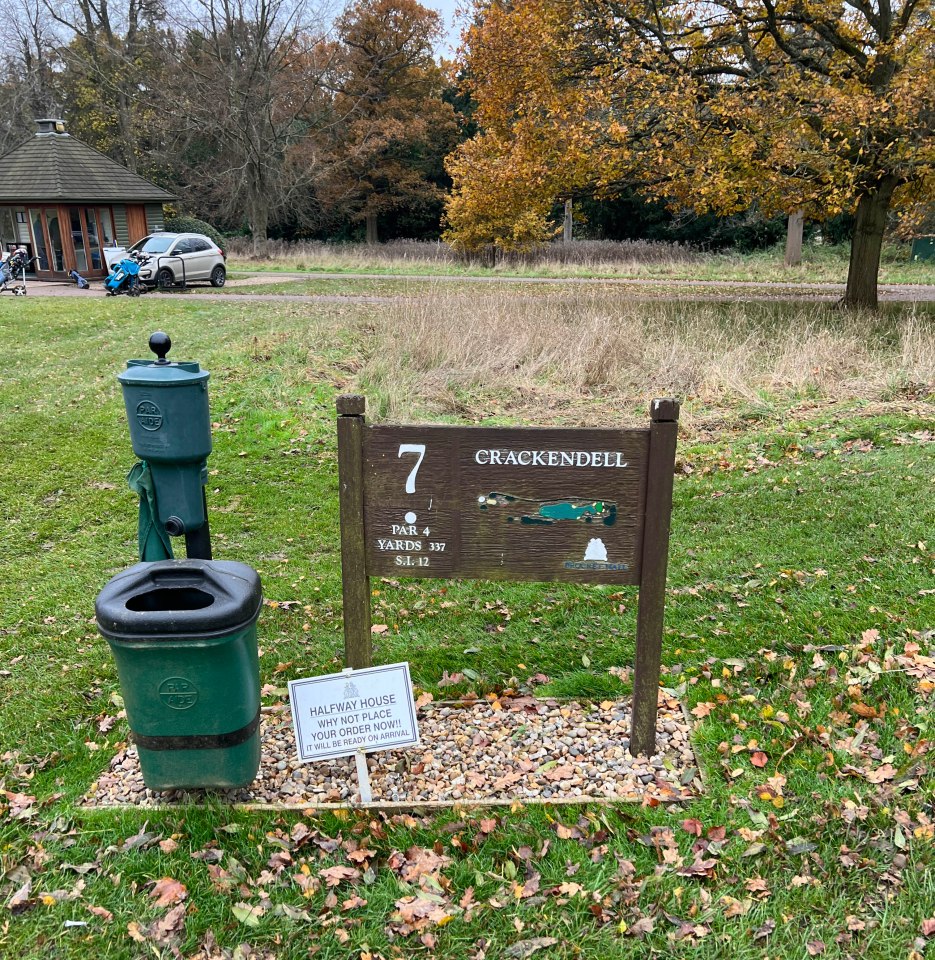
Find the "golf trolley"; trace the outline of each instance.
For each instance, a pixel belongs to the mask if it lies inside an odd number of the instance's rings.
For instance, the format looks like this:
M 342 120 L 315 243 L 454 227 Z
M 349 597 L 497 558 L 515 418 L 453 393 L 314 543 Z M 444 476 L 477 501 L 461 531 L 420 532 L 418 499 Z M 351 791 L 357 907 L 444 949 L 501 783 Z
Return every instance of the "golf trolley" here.
M 23 296 L 27 295 L 26 276 L 27 267 L 38 258 L 30 259 L 27 250 L 21 246 L 16 248 L 10 253 L 4 253 L 0 262 L 0 292 L 10 292 L 15 296 Z
M 150 261 L 149 255 L 134 251 L 113 265 L 112 269 L 104 283 L 105 295 L 112 296 L 123 294 L 133 297 L 139 297 L 146 289 L 139 279 L 140 267 Z

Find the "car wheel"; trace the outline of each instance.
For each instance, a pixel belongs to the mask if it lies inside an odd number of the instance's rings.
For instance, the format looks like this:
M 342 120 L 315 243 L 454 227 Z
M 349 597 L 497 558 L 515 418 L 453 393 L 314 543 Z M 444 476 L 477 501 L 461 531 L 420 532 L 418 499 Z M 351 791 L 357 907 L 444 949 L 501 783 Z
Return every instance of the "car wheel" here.
M 169 268 L 162 268 L 156 272 L 155 281 L 158 288 L 165 289 L 174 286 L 175 282 L 174 274 L 172 272 Z
M 226 270 L 224 266 L 220 265 L 216 265 L 212 271 L 210 278 L 210 282 L 213 287 L 218 288 L 223 287 L 226 281 Z

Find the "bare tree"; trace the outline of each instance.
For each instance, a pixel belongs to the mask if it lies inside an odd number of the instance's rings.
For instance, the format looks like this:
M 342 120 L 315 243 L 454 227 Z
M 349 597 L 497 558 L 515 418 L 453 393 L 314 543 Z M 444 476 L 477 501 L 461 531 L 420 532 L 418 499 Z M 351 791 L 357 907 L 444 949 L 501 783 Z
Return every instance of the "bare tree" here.
M 159 90 L 153 75 L 155 41 L 166 14 L 162 0 L 118 0 L 113 6 L 106 0 L 41 0 L 45 10 L 71 39 L 62 49 L 62 56 L 73 75 L 86 75 L 88 86 L 100 96 L 103 114 L 112 113 L 116 129 L 111 152 L 131 170 L 136 171 L 139 157 L 138 144 L 142 104 L 148 105 L 154 89 Z
M 0 153 L 4 153 L 26 138 L 35 130 L 34 119 L 58 113 L 61 105 L 61 95 L 56 83 L 60 38 L 46 16 L 43 0 L 27 0 L 20 5 L 16 5 L 6 24 L 0 45 Z
M 220 218 L 233 225 L 246 219 L 253 236 L 255 254 L 263 253 L 271 221 L 305 199 L 321 162 L 314 135 L 331 122 L 331 99 L 322 80 L 331 69 L 333 49 L 323 42 L 323 29 L 302 0 L 200 0 L 189 10 L 190 26 L 181 48 L 173 86 L 178 112 L 165 120 L 173 129 L 167 141 L 182 161 L 180 191 L 210 202 Z

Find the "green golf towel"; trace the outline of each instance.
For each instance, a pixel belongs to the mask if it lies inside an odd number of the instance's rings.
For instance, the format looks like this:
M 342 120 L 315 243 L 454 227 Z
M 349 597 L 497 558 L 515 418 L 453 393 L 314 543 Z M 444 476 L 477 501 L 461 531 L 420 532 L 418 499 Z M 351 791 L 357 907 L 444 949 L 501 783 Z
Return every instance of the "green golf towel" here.
M 135 464 L 127 476 L 128 486 L 140 496 L 138 532 L 140 561 L 158 561 L 174 558 L 170 539 L 164 528 L 157 522 L 158 515 L 156 493 L 149 462 L 142 461 Z

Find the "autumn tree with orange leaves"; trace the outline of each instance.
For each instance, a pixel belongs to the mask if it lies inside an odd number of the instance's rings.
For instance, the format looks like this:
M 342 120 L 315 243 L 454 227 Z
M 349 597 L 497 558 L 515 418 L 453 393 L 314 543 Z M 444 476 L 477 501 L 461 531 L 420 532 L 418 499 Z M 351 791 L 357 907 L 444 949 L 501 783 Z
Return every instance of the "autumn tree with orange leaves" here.
M 377 242 L 380 217 L 402 210 L 416 217 L 440 218 L 445 196 L 438 182 L 445 178 L 443 160 L 457 142 L 458 130 L 454 109 L 442 98 L 449 82 L 434 56 L 433 46 L 443 33 L 441 15 L 413 0 L 356 0 L 337 21 L 333 142 L 330 169 L 317 185 L 317 196 L 324 207 L 365 223 L 367 243 Z
M 483 0 L 464 42 L 464 65 L 482 133 L 461 146 L 448 162 L 455 186 L 448 208 L 448 239 L 466 250 L 492 243 L 518 247 L 548 238 L 548 212 L 557 197 L 588 192 L 607 197 L 631 187 L 699 212 L 733 213 L 757 201 L 767 214 L 803 210 L 808 218 L 824 219 L 846 210 L 856 214 L 844 304 L 875 308 L 881 246 L 889 212 L 935 197 L 935 1 L 927 0 L 815 0 Z

